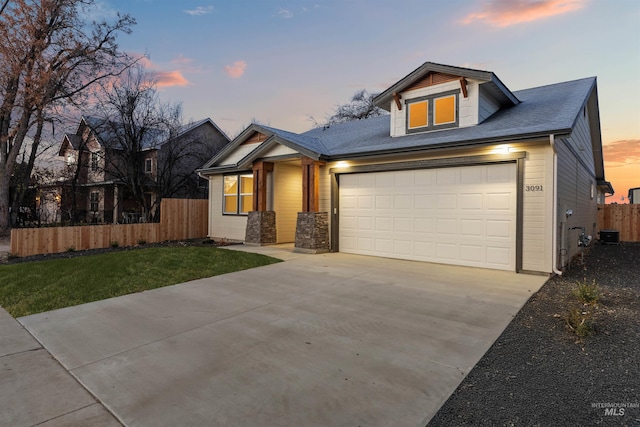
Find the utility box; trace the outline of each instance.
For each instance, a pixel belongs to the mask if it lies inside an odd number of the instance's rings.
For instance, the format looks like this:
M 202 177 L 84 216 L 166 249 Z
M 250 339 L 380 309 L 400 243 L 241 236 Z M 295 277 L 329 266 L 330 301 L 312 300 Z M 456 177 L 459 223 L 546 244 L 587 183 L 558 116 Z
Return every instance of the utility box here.
M 604 244 L 619 244 L 619 231 L 617 230 L 608 229 L 604 229 L 599 231 L 600 238 L 600 242 Z

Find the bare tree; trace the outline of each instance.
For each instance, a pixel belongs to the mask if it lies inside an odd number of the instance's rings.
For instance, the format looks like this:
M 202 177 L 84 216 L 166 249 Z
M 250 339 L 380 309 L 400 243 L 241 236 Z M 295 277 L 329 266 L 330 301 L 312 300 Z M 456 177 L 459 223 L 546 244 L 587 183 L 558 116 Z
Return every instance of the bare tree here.
M 319 122 L 312 117 L 309 118 L 314 124 L 315 127 L 321 127 L 326 126 L 379 116 L 388 114 L 386 111 L 376 106 L 373 101 L 378 94 L 370 93 L 365 89 L 360 89 L 352 97 L 350 102 L 336 106 L 332 115 L 326 118 L 325 122 Z
M 114 22 L 90 21 L 87 13 L 97 0 L 5 0 L 0 7 L 0 102 L 0 234 L 7 234 L 9 226 L 9 181 L 27 135 L 34 125 L 38 127 L 46 122 L 47 111 L 66 102 L 77 102 L 86 89 L 104 78 L 118 74 L 132 62 L 125 54 L 119 52 L 115 37 L 120 33 L 130 33 L 134 20 L 128 15 L 118 15 Z M 39 137 L 34 140 L 31 149 L 38 151 Z
M 147 73 L 141 65 L 128 69 L 120 78 L 104 83 L 96 105 L 94 115 L 97 120 L 94 127 L 104 146 L 105 176 L 123 184 L 145 216 L 153 210 L 155 197 L 146 196 L 159 193 L 160 184 L 171 185 L 171 166 L 180 161 L 181 152 L 174 150 L 167 152 L 168 171 L 158 167 L 160 160 L 158 152 L 163 144 L 177 134 L 181 125 L 181 104 L 162 103 L 159 99 L 153 74 Z M 157 175 L 162 171 L 162 179 Z M 153 165 L 150 171 L 148 165 Z

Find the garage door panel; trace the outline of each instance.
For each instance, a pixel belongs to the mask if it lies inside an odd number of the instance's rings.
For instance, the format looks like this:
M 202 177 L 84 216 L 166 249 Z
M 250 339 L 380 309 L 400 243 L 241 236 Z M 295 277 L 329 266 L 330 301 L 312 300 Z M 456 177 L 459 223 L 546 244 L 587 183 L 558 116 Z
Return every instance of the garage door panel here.
M 486 195 L 487 201 L 487 210 L 492 211 L 511 211 L 514 209 L 513 205 L 513 201 L 512 194 L 507 192 L 503 192 L 499 193 L 490 193 Z
M 485 225 L 483 220 L 477 219 L 461 219 L 459 223 L 459 231 L 461 236 L 469 237 L 472 236 L 481 237 L 485 235 Z
M 436 234 L 443 234 L 454 235 L 458 233 L 458 220 L 453 218 L 437 218 L 436 221 Z
M 482 182 L 486 182 L 486 168 L 460 168 L 460 184 L 467 185 L 473 185 Z
M 383 195 L 376 195 L 375 198 L 375 208 L 378 209 L 389 209 L 393 208 L 392 200 L 393 200 L 392 196 L 387 194 Z
M 340 228 L 339 243 L 341 251 L 398 258 L 511 270 L 515 270 L 516 188 L 516 164 L 510 164 L 393 172 L 386 172 L 346 175 L 340 177 Z
M 436 169 L 436 180 L 435 185 L 451 185 L 459 183 L 459 170 L 456 168 L 452 168 L 448 169 Z
M 434 200 L 435 198 L 433 194 L 414 194 L 414 207 L 417 209 L 433 209 L 434 205 Z
M 460 245 L 460 259 L 464 261 L 478 263 L 483 263 L 485 258 L 485 249 L 483 245 Z
M 481 212 L 483 209 L 484 204 L 483 202 L 484 198 L 482 192 L 476 193 L 466 193 L 460 194 L 459 198 L 460 202 L 460 208 L 463 210 L 471 210 Z
M 357 209 L 371 209 L 374 207 L 373 204 L 373 197 L 370 195 L 359 195 L 357 198 Z

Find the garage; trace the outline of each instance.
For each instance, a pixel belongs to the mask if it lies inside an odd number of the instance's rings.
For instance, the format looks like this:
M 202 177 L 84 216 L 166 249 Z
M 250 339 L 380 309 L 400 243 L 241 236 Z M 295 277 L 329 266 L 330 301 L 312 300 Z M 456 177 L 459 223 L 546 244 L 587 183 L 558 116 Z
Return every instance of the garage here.
M 344 174 L 339 176 L 339 251 L 348 253 L 515 271 L 516 266 L 517 171 L 515 162 L 484 165 Z

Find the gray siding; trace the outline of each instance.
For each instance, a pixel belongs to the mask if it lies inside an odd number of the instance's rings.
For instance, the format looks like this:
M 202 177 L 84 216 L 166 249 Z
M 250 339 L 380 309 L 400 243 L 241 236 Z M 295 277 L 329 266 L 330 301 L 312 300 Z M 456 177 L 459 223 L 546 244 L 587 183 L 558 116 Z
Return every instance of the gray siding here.
M 556 150 L 558 158 L 557 183 L 559 232 L 558 237 L 558 248 L 561 254 L 565 253 L 564 264 L 568 263 L 571 258 L 579 254 L 580 249 L 576 243 L 581 230 L 570 230 L 574 227 L 584 227 L 587 234 L 594 235 L 596 230 L 597 212 L 597 207 L 595 195 L 596 186 L 593 154 L 591 147 L 590 133 L 587 120 L 581 112 L 571 137 L 556 141 Z M 566 210 L 572 210 L 574 214 L 567 218 Z
M 490 97 L 482 90 L 482 86 L 480 86 L 481 89 L 479 95 L 479 110 L 478 123 L 481 123 L 495 113 L 500 108 L 498 103 L 494 99 Z

